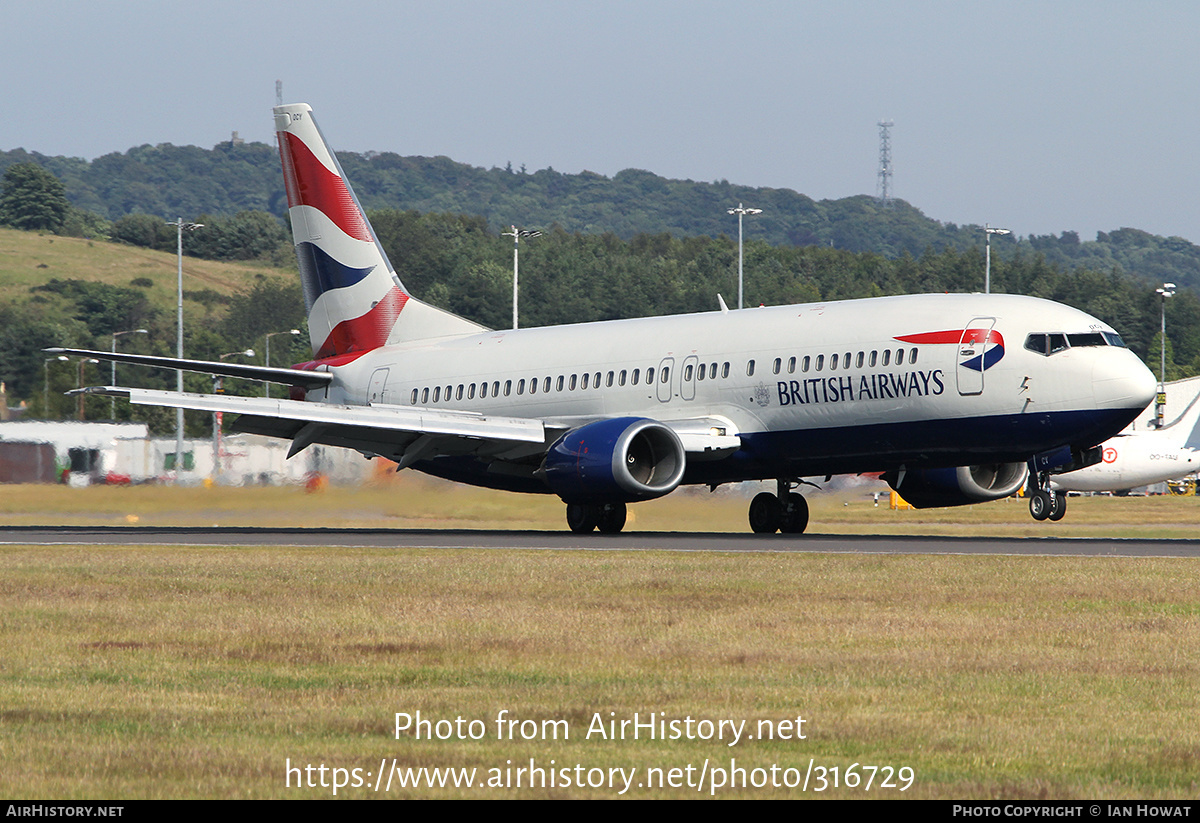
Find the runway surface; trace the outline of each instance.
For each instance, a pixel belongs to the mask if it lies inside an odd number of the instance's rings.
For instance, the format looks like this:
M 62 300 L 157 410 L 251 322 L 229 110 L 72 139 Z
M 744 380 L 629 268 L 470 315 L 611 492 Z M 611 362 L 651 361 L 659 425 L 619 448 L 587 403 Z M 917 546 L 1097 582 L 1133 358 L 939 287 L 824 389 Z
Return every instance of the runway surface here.
M 1200 557 L 1200 540 L 1087 538 L 1020 538 L 846 535 L 764 535 L 725 533 L 628 532 L 617 535 L 577 535 L 563 531 L 412 530 L 372 529 L 285 529 L 238 527 L 8 527 L 0 527 L 0 545 L 65 545 L 345 547 L 534 550 L 746 552 L 804 552 L 886 554 L 948 554 L 1143 557 Z

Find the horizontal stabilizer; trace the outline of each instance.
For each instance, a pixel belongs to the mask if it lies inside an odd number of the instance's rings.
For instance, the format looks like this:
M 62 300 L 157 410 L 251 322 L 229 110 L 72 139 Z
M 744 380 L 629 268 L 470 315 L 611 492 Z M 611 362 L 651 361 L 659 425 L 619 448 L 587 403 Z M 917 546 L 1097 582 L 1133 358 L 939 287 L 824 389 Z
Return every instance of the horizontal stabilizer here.
M 287 368 L 279 368 L 215 361 L 206 361 L 127 353 L 55 347 L 44 349 L 46 353 L 91 357 L 100 360 L 234 377 L 301 387 L 307 389 L 316 389 L 328 385 L 333 379 L 331 373 Z

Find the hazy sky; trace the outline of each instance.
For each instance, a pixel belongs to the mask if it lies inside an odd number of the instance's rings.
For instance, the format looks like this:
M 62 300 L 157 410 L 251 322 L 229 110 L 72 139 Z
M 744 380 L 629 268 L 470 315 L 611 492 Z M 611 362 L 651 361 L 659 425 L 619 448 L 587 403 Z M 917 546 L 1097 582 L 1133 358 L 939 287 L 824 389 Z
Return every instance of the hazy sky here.
M 160 2 L 63 2 L 1 3 L 0 150 L 18 148 L 90 158 L 149 142 L 213 146 L 236 130 L 247 140 L 273 141 L 271 116 L 276 80 L 282 80 L 285 102 L 309 102 L 334 149 L 446 156 L 468 164 L 611 174 L 631 166 L 669 177 L 794 189 L 817 199 L 876 193 L 879 146 L 877 120 L 892 119 L 893 192 L 936 220 L 1006 226 L 1021 234 L 1078 231 L 1084 239 L 1125 225 L 1200 242 L 1200 175 L 1197 171 L 1200 2 L 1180 1 L 896 2 L 774 0 L 437 2 L 335 0 Z

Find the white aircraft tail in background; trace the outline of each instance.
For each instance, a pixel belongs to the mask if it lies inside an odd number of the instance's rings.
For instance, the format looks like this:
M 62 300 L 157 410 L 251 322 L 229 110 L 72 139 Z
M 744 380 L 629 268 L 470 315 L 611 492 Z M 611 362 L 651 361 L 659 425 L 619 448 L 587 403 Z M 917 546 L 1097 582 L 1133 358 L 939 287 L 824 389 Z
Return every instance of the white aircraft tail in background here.
M 280 382 L 291 386 L 290 399 L 204 395 L 115 387 L 90 389 L 147 404 L 239 413 L 236 430 L 290 439 L 292 455 L 313 443 L 350 448 L 437 476 L 494 489 L 557 495 L 565 502 L 568 526 L 577 532 L 622 530 L 627 504 L 659 497 L 686 483 L 711 486 L 749 480 L 775 480 L 777 493 L 761 493 L 750 504 L 749 521 L 754 532 L 804 532 L 808 521 L 807 503 L 796 491 L 802 477 L 877 472 L 915 506 L 952 506 L 1007 497 L 1023 487 L 1030 464 L 1041 495 L 1046 473 L 1084 466 L 1100 458 L 1095 446 L 1123 429 L 1154 397 L 1155 379 L 1110 326 L 1078 310 L 1043 299 L 998 294 L 929 294 L 713 312 L 493 332 L 414 298 L 399 280 L 306 104 L 275 107 L 275 122 L 307 309 L 313 359 L 289 369 L 71 350 L 99 358 Z
M 1052 489 L 1063 491 L 1120 491 L 1181 478 L 1200 469 L 1200 395 L 1197 395 L 1174 422 L 1160 429 L 1119 434 L 1101 445 L 1101 462 L 1083 469 L 1053 476 L 1051 480 Z

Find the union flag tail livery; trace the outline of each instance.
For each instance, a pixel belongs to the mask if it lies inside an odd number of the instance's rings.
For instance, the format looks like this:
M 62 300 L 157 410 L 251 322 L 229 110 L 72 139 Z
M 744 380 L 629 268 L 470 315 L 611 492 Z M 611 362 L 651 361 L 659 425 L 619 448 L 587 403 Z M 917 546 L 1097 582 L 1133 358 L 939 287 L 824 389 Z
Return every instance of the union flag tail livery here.
M 449 335 L 477 332 L 483 327 L 413 299 L 404 288 L 374 233 L 336 158 L 323 137 L 307 104 L 291 104 L 274 108 L 275 123 L 292 228 L 308 315 L 312 351 L 317 360 L 339 357 L 345 360 L 385 345 Z
M 928 294 L 730 310 L 714 295 L 721 311 L 491 331 L 411 297 L 393 269 L 306 104 L 275 107 L 274 115 L 294 236 L 308 313 L 314 359 L 293 369 L 74 349 L 49 351 L 275 382 L 290 386 L 290 398 L 206 395 L 117 387 L 89 389 L 142 404 L 236 413 L 235 430 L 290 440 L 289 457 L 314 444 L 346 448 L 443 478 L 506 491 L 558 495 L 566 505 L 567 525 L 575 532 L 620 532 L 628 505 L 666 495 L 681 485 L 716 486 L 750 480 L 774 480 L 775 492 L 761 492 L 749 503 L 749 527 L 758 533 L 804 532 L 809 518 L 801 478 L 875 472 L 916 507 L 965 505 L 1010 496 L 1029 479 L 1034 517 L 1061 518 L 1066 498 L 1049 487 L 1049 477 L 1100 462 L 1100 443 L 1123 429 L 1154 397 L 1155 379 L 1109 325 L 1068 306 L 1029 297 L 997 294 Z

